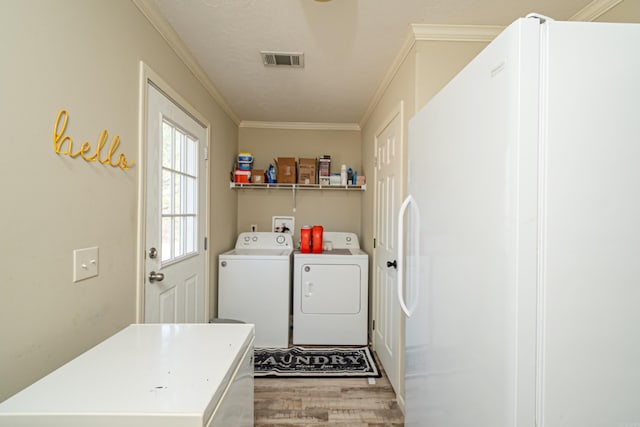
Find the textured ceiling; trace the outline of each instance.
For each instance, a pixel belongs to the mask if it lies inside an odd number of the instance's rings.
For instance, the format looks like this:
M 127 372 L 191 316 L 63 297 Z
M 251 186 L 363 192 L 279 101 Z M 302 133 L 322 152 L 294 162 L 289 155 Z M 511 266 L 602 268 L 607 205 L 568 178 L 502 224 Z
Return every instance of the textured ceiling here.
M 330 123 L 359 123 L 379 86 L 408 36 L 410 24 L 490 25 L 505 26 L 519 17 L 535 12 L 560 20 L 568 19 L 588 5 L 590 0 L 339 0 L 326 1 L 305 0 L 150 0 L 176 32 L 236 116 L 243 121 Z M 286 69 L 262 66 L 260 50 L 305 53 L 305 68 Z

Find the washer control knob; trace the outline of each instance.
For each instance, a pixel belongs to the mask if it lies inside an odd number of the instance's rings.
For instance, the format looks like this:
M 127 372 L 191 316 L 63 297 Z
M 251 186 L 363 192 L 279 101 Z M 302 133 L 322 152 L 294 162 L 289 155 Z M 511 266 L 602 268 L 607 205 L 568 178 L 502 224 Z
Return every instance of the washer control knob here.
M 285 241 L 285 237 L 281 235 L 278 235 L 276 238 L 276 242 L 279 244 L 283 244 Z
M 309 266 L 305 266 L 304 270 L 305 272 L 309 272 L 310 271 L 310 267 Z
M 245 236 L 244 239 L 245 242 L 249 242 L 250 238 L 249 236 Z
M 253 236 L 251 240 L 254 242 L 257 242 L 258 241 L 258 237 L 257 236 Z
M 222 261 L 221 264 L 222 267 L 226 267 L 227 266 L 227 262 L 226 261 Z

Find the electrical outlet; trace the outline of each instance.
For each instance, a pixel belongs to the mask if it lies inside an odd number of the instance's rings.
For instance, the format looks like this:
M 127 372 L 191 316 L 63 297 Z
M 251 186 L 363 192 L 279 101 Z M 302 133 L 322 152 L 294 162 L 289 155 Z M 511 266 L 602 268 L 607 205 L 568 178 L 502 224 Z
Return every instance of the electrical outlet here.
M 250 231 L 252 232 L 256 232 L 258 231 L 258 227 L 257 224 L 251 224 L 250 227 Z
M 90 247 L 92 248 L 79 249 L 73 251 L 73 282 L 77 282 L 98 275 L 98 247 Z

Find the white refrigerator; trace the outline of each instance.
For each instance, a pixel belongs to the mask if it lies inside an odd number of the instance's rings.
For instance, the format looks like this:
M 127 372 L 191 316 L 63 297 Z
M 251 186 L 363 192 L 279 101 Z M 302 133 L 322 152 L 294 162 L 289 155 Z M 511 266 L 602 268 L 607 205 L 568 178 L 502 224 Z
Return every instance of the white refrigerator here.
M 517 20 L 506 29 L 409 122 L 408 195 L 399 212 L 400 255 L 399 297 L 406 314 L 405 384 L 406 426 L 435 427 L 596 427 L 640 427 L 640 25 L 568 22 L 531 17 Z

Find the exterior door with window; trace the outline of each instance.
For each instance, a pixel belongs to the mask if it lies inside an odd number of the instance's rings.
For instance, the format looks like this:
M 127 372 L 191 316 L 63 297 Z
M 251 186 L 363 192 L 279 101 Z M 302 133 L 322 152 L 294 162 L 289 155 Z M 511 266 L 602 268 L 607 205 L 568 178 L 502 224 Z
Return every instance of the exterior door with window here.
M 208 130 L 200 124 L 152 85 L 148 83 L 147 92 L 146 202 L 145 241 L 145 278 L 144 319 L 146 323 L 184 323 L 205 322 L 207 314 L 206 246 L 206 193 L 207 187 L 206 160 Z

